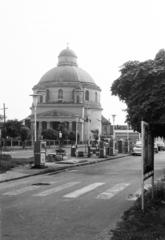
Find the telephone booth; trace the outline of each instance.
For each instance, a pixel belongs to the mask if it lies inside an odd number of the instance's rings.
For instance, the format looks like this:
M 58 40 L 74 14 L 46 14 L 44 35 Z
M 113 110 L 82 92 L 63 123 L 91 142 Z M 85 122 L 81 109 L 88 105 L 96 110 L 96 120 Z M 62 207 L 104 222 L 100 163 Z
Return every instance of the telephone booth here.
M 46 142 L 44 141 L 37 140 L 34 144 L 34 163 L 36 167 L 40 167 L 45 165 L 46 157 Z

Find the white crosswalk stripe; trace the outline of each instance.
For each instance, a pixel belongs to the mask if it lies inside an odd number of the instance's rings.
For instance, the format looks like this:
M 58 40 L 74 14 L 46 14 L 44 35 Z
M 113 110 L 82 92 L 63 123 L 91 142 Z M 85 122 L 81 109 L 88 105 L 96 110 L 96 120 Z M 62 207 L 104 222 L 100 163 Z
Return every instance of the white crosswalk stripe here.
M 24 193 L 28 191 L 30 191 L 38 189 L 40 186 L 28 186 L 26 187 L 25 187 L 11 191 L 3 193 L 3 195 L 14 196 Z
M 26 181 L 18 182 L 6 183 L 2 183 L 4 184 L 0 185 L 0 190 L 5 190 L 3 189 L 14 187 L 25 184 L 29 181 L 27 179 Z
M 67 194 L 62 197 L 66 198 L 76 198 L 88 192 L 89 192 L 102 185 L 106 183 L 94 183 L 92 184 L 91 184 L 87 186 L 77 190 L 71 193 Z
M 118 184 L 117 184 L 110 188 L 105 191 L 97 196 L 96 198 L 99 199 L 109 199 L 113 197 L 118 193 L 123 190 L 131 184 L 127 183 L 120 183 Z
M 80 182 L 70 182 L 65 184 L 52 188 L 51 188 L 47 190 L 41 192 L 37 194 L 32 195 L 35 196 L 43 196 L 41 197 L 46 196 L 47 196 L 51 194 L 56 193 L 63 190 L 73 186 L 79 183 Z

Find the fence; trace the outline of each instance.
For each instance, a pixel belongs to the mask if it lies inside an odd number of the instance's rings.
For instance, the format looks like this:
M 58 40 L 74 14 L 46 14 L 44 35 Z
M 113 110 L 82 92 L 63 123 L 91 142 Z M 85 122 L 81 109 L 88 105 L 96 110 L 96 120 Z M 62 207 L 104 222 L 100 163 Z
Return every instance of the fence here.
M 29 140 L 27 140 L 23 142 L 20 140 L 8 139 L 6 140 L 1 140 L 0 143 L 1 148 L 3 149 L 5 148 L 10 149 L 15 148 L 13 149 L 26 148 L 32 148 L 34 144 L 34 142 Z M 59 140 L 43 140 L 46 141 L 46 144 L 48 148 L 49 148 L 53 146 L 57 146 L 61 143 L 60 142 Z M 69 145 L 73 143 L 69 140 L 63 140 L 62 145 Z

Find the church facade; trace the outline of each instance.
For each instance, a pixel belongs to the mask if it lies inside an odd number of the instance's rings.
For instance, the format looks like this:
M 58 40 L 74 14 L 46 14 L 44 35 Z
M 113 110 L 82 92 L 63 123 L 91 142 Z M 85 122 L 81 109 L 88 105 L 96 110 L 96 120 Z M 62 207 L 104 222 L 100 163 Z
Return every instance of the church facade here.
M 100 102 L 100 95 L 101 91 L 100 87 L 96 84 L 92 77 L 84 70 L 78 67 L 76 54 L 68 47 L 61 51 L 58 57 L 58 62 L 57 66 L 45 73 L 37 84 L 33 88 L 33 94 L 38 94 L 38 101 L 36 113 L 37 125 L 37 134 L 39 138 L 43 131 L 47 129 L 62 130 L 61 125 L 69 132 L 77 133 L 78 135 L 79 141 L 83 142 L 93 138 L 91 130 L 92 131 L 98 130 L 99 136 L 102 131 L 101 127 L 102 115 L 102 108 Z M 34 102 L 31 108 L 31 123 L 34 124 Z

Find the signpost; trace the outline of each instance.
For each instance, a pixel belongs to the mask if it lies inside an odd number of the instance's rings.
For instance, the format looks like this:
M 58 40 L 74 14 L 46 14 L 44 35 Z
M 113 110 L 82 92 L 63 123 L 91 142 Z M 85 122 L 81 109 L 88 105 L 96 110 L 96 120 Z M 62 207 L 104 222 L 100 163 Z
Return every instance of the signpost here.
M 152 177 L 152 196 L 153 198 L 154 188 L 154 140 L 151 133 L 149 126 L 150 125 L 146 122 L 142 121 L 141 123 L 142 139 L 142 164 L 141 169 L 142 167 L 141 187 L 141 196 L 142 204 L 141 207 L 143 211 L 144 209 L 144 183 L 148 178 Z

